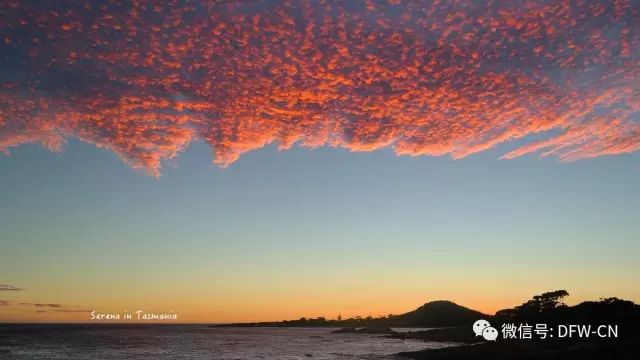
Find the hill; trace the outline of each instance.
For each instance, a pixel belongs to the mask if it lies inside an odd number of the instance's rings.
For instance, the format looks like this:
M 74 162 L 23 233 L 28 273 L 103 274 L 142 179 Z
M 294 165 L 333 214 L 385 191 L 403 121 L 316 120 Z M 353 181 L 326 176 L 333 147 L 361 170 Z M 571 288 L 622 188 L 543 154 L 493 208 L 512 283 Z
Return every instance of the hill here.
M 632 301 L 612 297 L 600 299 L 596 301 L 586 301 L 573 306 L 567 306 L 562 299 L 570 294 L 565 290 L 556 290 L 536 295 L 528 301 L 513 308 L 498 311 L 495 316 L 487 318 L 495 328 L 501 329 L 503 324 L 544 324 L 555 331 L 556 337 L 543 337 L 534 335 L 529 339 L 503 337 L 496 341 L 486 341 L 473 335 L 467 326 L 445 328 L 391 335 L 395 338 L 406 339 L 421 339 L 427 341 L 454 341 L 469 344 L 456 347 L 440 349 L 430 349 L 414 352 L 402 353 L 403 356 L 418 360 L 423 359 L 554 359 L 640 359 L 640 306 Z M 568 326 L 573 325 L 599 327 L 605 325 L 608 329 L 613 328 L 616 333 L 608 333 L 603 337 L 598 333 L 580 336 L 560 336 L 560 326 Z
M 389 319 L 391 326 L 422 327 L 443 327 L 452 326 L 469 325 L 479 319 L 489 317 L 480 312 L 461 306 L 450 301 L 441 300 L 429 302 L 414 310 L 401 315 L 394 316 Z
M 333 320 L 329 320 L 323 317 L 315 318 L 301 318 L 297 320 L 288 320 L 272 322 L 244 323 L 229 324 L 220 326 L 249 327 L 260 327 L 264 326 L 275 327 L 351 327 L 359 328 L 360 327 L 444 327 L 466 325 L 470 326 L 477 320 L 481 318 L 486 318 L 489 316 L 479 312 L 456 304 L 450 301 L 439 300 L 426 303 L 418 308 L 403 314 L 397 315 L 390 315 L 376 318 L 372 317 L 361 317 L 359 316 L 347 319 Z

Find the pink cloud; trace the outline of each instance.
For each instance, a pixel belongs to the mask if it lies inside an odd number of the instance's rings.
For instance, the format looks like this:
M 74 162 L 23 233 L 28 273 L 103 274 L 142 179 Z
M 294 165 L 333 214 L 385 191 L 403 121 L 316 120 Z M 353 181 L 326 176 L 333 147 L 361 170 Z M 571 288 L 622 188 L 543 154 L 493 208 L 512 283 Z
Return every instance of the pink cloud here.
M 518 147 L 501 157 L 507 160 L 533 153 L 566 161 L 636 152 L 640 147 L 640 27 L 638 10 L 627 0 L 579 3 L 522 1 L 498 3 L 492 7 L 465 1 L 342 2 L 286 1 L 277 4 L 256 6 L 254 2 L 212 2 L 177 6 L 171 2 L 134 2 L 127 10 L 114 4 L 100 6 L 92 2 L 63 4 L 64 9 L 50 8 L 28 2 L 10 2 L 6 18 L 0 24 L 4 35 L 2 68 L 0 94 L 0 152 L 31 142 L 58 152 L 71 137 L 114 151 L 130 166 L 158 176 L 163 161 L 173 158 L 196 139 L 211 145 L 216 165 L 228 166 L 243 154 L 277 142 L 280 148 L 334 146 L 356 151 L 372 151 L 390 146 L 399 155 L 451 156 L 456 160 L 518 139 Z M 550 133 L 544 139 L 528 143 L 526 136 Z

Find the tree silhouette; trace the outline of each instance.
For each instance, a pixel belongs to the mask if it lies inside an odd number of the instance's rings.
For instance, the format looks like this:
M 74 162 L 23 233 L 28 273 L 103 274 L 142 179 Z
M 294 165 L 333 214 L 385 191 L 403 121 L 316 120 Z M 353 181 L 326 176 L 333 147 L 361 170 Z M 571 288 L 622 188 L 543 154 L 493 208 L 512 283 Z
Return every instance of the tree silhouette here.
M 516 307 L 516 310 L 527 313 L 541 313 L 560 307 L 567 307 L 561 300 L 570 294 L 565 290 L 554 290 L 556 291 L 546 292 L 540 295 L 535 295 L 532 299 L 521 305 Z

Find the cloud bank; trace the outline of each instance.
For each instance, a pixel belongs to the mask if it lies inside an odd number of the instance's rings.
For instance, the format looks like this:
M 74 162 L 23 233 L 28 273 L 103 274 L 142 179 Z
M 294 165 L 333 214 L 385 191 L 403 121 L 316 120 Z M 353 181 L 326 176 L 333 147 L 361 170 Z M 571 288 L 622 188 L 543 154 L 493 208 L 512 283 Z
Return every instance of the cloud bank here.
M 15 286 L 4 284 L 0 284 L 0 291 L 23 291 L 24 289 Z
M 533 153 L 566 161 L 636 152 L 640 147 L 640 15 L 637 1 L 447 1 L 293 1 L 200 1 L 62 2 L 8 1 L 0 26 L 3 36 L 0 47 L 0 152 L 28 143 L 36 143 L 58 152 L 71 137 L 114 151 L 131 166 L 158 176 L 162 162 L 173 157 L 195 140 L 205 141 L 213 148 L 214 162 L 225 167 L 238 159 L 241 154 L 275 142 L 280 148 L 332 146 L 365 152 L 391 146 L 398 155 L 448 155 L 457 159 L 518 139 L 517 148 L 501 156 L 506 160 Z
M 52 303 L 20 303 L 20 305 L 32 307 L 36 308 L 35 312 L 38 313 L 52 312 L 67 313 L 87 313 L 92 311 L 78 306 L 60 304 Z
M 63 306 L 62 304 L 40 303 L 20 303 L 20 305 L 31 306 L 33 306 L 39 308 L 62 308 Z

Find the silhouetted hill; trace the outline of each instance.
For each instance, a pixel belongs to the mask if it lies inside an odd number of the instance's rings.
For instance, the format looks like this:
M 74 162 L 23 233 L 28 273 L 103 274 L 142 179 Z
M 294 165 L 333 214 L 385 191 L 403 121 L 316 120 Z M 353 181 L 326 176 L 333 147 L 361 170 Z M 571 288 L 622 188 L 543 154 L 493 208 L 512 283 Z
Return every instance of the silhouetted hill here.
M 441 349 L 430 349 L 414 352 L 401 353 L 403 356 L 418 360 L 451 359 L 567 359 L 640 359 L 640 306 L 631 301 L 619 299 L 614 297 L 601 299 L 597 301 L 586 301 L 574 306 L 568 306 L 561 300 L 569 294 L 566 290 L 556 290 L 537 295 L 526 302 L 513 308 L 498 311 L 495 316 L 487 318 L 494 327 L 501 329 L 503 324 L 544 324 L 555 330 L 556 337 L 534 337 L 525 340 L 520 338 L 501 338 L 497 341 L 486 341 L 473 335 L 467 326 L 436 329 L 406 333 L 394 334 L 390 337 L 402 339 L 422 339 L 428 341 L 454 341 L 471 343 L 467 345 Z M 615 335 L 610 334 L 602 338 L 596 333 L 591 332 L 589 336 L 559 336 L 559 326 L 567 326 L 572 324 L 582 326 L 606 326 L 615 328 Z
M 595 325 L 609 324 L 618 325 L 621 332 L 628 336 L 640 336 L 640 330 L 637 325 L 640 321 L 640 306 L 631 301 L 620 299 L 614 297 L 602 299 L 598 301 L 586 301 L 573 306 L 568 306 L 560 300 L 568 294 L 564 289 L 535 296 L 532 300 L 514 308 L 501 310 L 492 318 L 492 323 L 543 323 L 551 325 L 564 324 L 572 324 Z
M 640 324 L 640 306 L 631 301 L 614 298 L 608 298 L 597 301 L 586 301 L 574 306 L 559 309 L 560 313 L 556 315 L 564 321 L 570 321 L 573 323 L 596 323 L 600 324 L 611 323 L 625 323 Z
M 390 318 L 391 325 L 396 326 L 421 327 L 441 327 L 450 326 L 469 325 L 479 319 L 488 317 L 487 315 L 471 309 L 461 306 L 450 301 L 441 300 L 429 302 L 414 310 L 401 315 L 398 315 Z
M 315 318 L 301 318 L 297 320 L 287 320 L 275 322 L 244 323 L 224 325 L 219 326 L 254 327 L 266 326 L 273 327 L 320 327 L 324 326 L 337 327 L 350 327 L 355 328 L 370 327 L 374 328 L 389 327 L 443 327 L 467 325 L 470 326 L 477 320 L 481 318 L 486 318 L 489 316 L 479 312 L 456 304 L 450 301 L 445 301 L 441 300 L 429 302 L 412 311 L 399 315 L 391 315 L 374 318 L 375 317 L 355 317 L 347 319 L 333 320 L 329 320 L 323 317 Z

